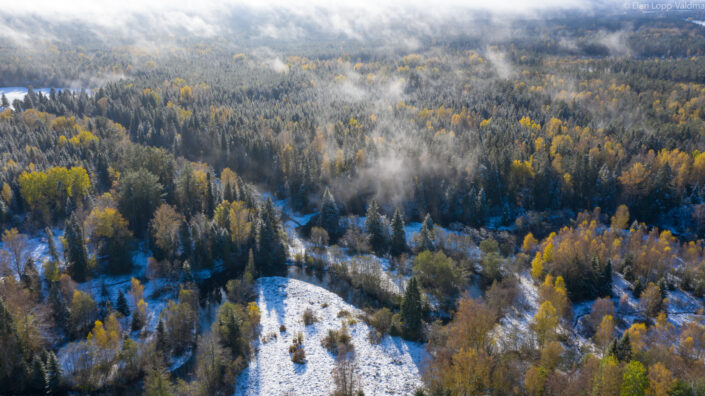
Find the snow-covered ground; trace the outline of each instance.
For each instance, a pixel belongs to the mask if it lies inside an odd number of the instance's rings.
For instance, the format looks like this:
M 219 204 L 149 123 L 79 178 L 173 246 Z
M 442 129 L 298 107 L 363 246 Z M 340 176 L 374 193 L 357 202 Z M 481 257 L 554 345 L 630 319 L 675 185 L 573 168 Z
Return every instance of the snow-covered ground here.
M 28 236 L 27 243 L 27 249 L 31 258 L 33 259 L 35 267 L 40 275 L 40 277 L 43 277 L 43 263 L 51 259 L 49 251 L 48 238 L 47 234 L 43 231 L 35 235 Z M 59 239 L 60 235 L 62 237 L 64 232 L 63 228 L 56 227 L 51 230 L 54 235 L 54 241 L 59 258 L 63 258 L 63 246 Z M 4 243 L 0 242 L 0 249 L 5 249 Z
M 279 277 L 259 278 L 257 285 L 259 296 L 258 304 L 261 311 L 261 338 L 256 343 L 256 353 L 250 365 L 237 379 L 236 395 L 329 395 L 334 388 L 333 378 L 331 372 L 335 364 L 335 357 L 320 344 L 329 330 L 338 330 L 346 319 L 337 315 L 344 310 L 356 318 L 360 311 L 335 294 L 317 286 L 297 280 Z M 427 355 L 422 344 L 405 341 L 397 337 L 385 336 L 379 345 L 371 344 L 368 337 L 370 328 L 357 318 L 356 323 L 349 326 L 349 331 L 355 351 L 356 373 L 366 395 L 409 395 L 422 385 L 421 379 L 422 365 Z M 288 350 L 293 338 L 298 332 L 302 332 L 307 362 L 303 364 L 292 363 Z M 305 308 L 312 308 L 318 321 L 306 327 L 301 319 Z M 286 331 L 280 333 L 280 325 L 286 326 Z
M 495 342 L 500 349 L 518 349 L 522 345 L 534 342 L 534 334 L 531 328 L 531 323 L 539 307 L 539 298 L 538 289 L 527 272 L 518 276 L 518 285 L 520 293 L 519 299 L 519 303 L 508 312 L 499 322 L 493 332 Z

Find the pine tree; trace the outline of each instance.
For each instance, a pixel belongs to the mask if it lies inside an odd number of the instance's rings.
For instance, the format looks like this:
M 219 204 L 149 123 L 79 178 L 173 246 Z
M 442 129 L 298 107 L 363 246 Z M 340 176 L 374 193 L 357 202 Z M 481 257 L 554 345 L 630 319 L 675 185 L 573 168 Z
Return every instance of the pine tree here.
M 417 278 L 411 278 L 406 288 L 404 297 L 401 306 L 402 333 L 405 338 L 411 340 L 420 340 L 422 335 L 422 311 L 420 293 L 416 279 Z
M 166 338 L 163 321 L 160 319 L 157 326 L 156 331 L 156 350 L 163 353 L 166 352 L 168 348 L 168 344 Z
M 122 314 L 124 317 L 128 317 L 130 315 L 130 311 L 128 303 L 126 298 L 122 290 L 120 290 L 118 296 L 116 304 L 116 308 L 118 312 Z
M 339 212 L 338 208 L 334 199 L 328 188 L 326 188 L 322 196 L 321 201 L 319 225 L 326 230 L 331 238 L 335 238 L 338 234 Z
M 601 297 L 610 296 L 612 292 L 612 265 L 611 260 L 608 260 L 606 264 L 602 270 L 600 282 L 601 288 Z
M 429 215 L 427 214 L 423 222 L 420 230 L 418 234 L 415 239 L 416 247 L 417 251 L 425 251 L 427 250 L 432 251 L 435 249 L 434 242 L 435 237 L 433 229 L 433 223 Z
M 626 331 L 619 341 L 614 342 L 615 346 L 615 350 L 609 352 L 612 354 L 620 361 L 626 362 L 631 360 L 632 356 L 632 349 L 629 335 Z
M 67 223 L 65 232 L 67 244 L 66 255 L 66 259 L 70 274 L 73 280 L 80 282 L 84 282 L 88 274 L 88 256 L 83 231 L 75 215 L 72 215 Z
M 213 214 L 215 202 L 212 186 L 211 174 L 209 171 L 207 174 L 207 186 L 205 208 L 207 216 L 211 218 Z
M 60 367 L 58 363 L 57 358 L 54 352 L 49 352 L 46 362 L 45 369 L 45 379 L 44 377 L 45 393 L 48 395 L 57 395 L 60 393 L 60 389 L 61 383 L 60 384 L 61 371 Z
M 594 281 L 593 280 L 593 285 L 585 285 L 590 289 L 595 292 L 597 297 L 605 297 L 611 295 L 612 287 L 612 265 L 610 260 L 603 266 L 597 256 L 593 256 L 591 260 L 591 264 Z M 593 295 L 588 291 L 586 295 L 591 296 Z
M 371 246 L 376 254 L 381 255 L 385 253 L 387 240 L 385 228 L 378 210 L 378 206 L 375 200 L 372 200 L 368 208 L 366 215 L 366 221 L 365 223 L 366 231 L 369 236 Z
M 59 262 L 59 256 L 54 237 L 52 230 L 48 226 L 47 228 L 46 226 L 45 231 L 47 238 L 48 241 L 49 255 L 54 262 Z
M 286 253 L 285 246 L 282 240 L 279 221 L 274 205 L 268 197 L 260 212 L 260 216 L 257 229 L 257 248 L 256 263 L 260 273 L 271 274 L 280 274 L 285 272 L 286 260 Z
M 132 315 L 131 327 L 132 331 L 140 330 L 144 327 L 146 319 L 143 312 L 137 307 L 134 311 Z
M 640 279 L 636 279 L 633 284 L 633 288 L 632 293 L 635 299 L 636 298 L 640 298 L 642 293 L 644 290 L 644 286 Z
M 191 231 L 189 224 L 185 221 L 180 223 L 179 232 L 179 237 L 182 249 L 182 258 L 188 258 L 192 256 L 193 250 Z
M 254 256 L 252 249 L 249 249 L 248 254 L 248 260 L 243 276 L 243 281 L 248 283 L 252 283 L 257 276 L 255 265 Z
M 29 389 L 33 392 L 39 393 L 45 390 L 45 383 L 46 371 L 44 365 L 38 356 L 35 355 L 32 361 L 31 369 L 30 374 L 28 380 Z
M 392 230 L 392 236 L 390 246 L 390 251 L 393 257 L 397 257 L 407 250 L 406 237 L 404 226 L 404 222 L 401 215 L 401 214 L 398 208 L 394 214 L 391 226 Z

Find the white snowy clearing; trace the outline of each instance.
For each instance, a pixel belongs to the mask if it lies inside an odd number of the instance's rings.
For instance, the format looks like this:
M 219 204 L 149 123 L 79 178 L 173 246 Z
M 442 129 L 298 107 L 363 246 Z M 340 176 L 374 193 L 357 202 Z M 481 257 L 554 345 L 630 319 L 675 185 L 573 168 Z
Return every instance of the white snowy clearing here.
M 19 100 L 23 100 L 28 92 L 28 87 L 0 87 L 0 95 L 4 94 L 10 103 L 17 99 Z M 34 88 L 33 90 L 37 93 L 49 96 L 51 88 Z M 54 88 L 57 93 L 61 91 L 66 90 L 68 88 Z M 72 89 L 68 89 L 71 93 L 77 93 L 81 90 Z M 90 91 L 86 90 L 87 94 Z
M 337 317 L 340 311 L 347 310 L 357 322 L 348 327 L 355 350 L 356 372 L 365 395 L 409 395 L 422 385 L 421 378 L 422 365 L 427 355 L 422 344 L 407 341 L 386 335 L 378 345 L 370 343 L 368 336 L 370 328 L 356 316 L 362 312 L 335 294 L 317 286 L 297 280 L 279 277 L 258 278 L 257 285 L 259 296 L 258 304 L 261 311 L 261 339 L 255 343 L 255 355 L 249 366 L 237 379 L 236 395 L 328 395 L 335 389 L 331 372 L 335 364 L 335 357 L 322 346 L 321 342 L 330 330 L 338 330 L 346 319 Z M 300 331 L 303 335 L 307 363 L 299 364 L 292 362 L 288 350 L 293 338 Z M 308 308 L 312 309 L 318 321 L 308 326 L 303 325 L 302 314 Z M 280 325 L 286 326 L 286 331 L 280 333 Z

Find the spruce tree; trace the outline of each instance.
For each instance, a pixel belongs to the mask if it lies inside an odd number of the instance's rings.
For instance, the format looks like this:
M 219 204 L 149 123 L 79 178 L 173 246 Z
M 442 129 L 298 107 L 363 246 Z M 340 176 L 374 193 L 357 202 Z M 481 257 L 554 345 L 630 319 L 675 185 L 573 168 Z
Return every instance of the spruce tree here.
M 375 200 L 372 200 L 367 210 L 365 223 L 366 231 L 369 236 L 371 247 L 376 254 L 381 255 L 385 253 L 386 251 L 387 238 L 384 225 L 381 217 L 379 213 L 378 206 Z
M 130 315 L 130 311 L 129 306 L 127 302 L 127 300 L 122 290 L 120 290 L 118 296 L 116 304 L 116 310 L 125 317 L 129 316 Z
M 132 315 L 131 328 L 132 331 L 136 331 L 141 329 L 144 327 L 146 319 L 144 315 L 139 309 L 135 309 L 135 310 Z
M 425 251 L 427 250 L 432 251 L 435 249 L 434 242 L 435 237 L 433 229 L 433 223 L 428 213 L 425 217 L 420 230 L 418 234 L 415 239 L 416 247 L 417 251 Z
M 246 267 L 243 276 L 243 281 L 251 284 L 257 276 L 255 265 L 254 256 L 252 249 L 249 249 L 248 254 L 248 259 Z
M 601 297 L 610 296 L 612 292 L 612 265 L 611 260 L 608 260 L 606 264 L 602 269 L 600 280 L 601 292 Z
M 182 249 L 182 258 L 190 258 L 193 252 L 193 247 L 191 231 L 189 224 L 185 221 L 180 223 L 179 232 L 179 237 Z
M 402 334 L 404 338 L 411 340 L 420 340 L 422 335 L 422 311 L 420 293 L 416 279 L 417 278 L 411 278 L 406 288 L 404 297 L 401 306 Z
M 404 226 L 404 222 L 401 215 L 401 214 L 398 208 L 394 214 L 391 226 L 392 230 L 392 234 L 390 246 L 390 251 L 393 257 L 398 257 L 407 250 L 406 237 Z
M 69 272 L 73 280 L 80 282 L 84 282 L 88 274 L 88 255 L 86 247 L 82 228 L 75 215 L 72 215 L 67 223 L 65 233 L 67 244 L 68 245 L 65 254 Z
M 166 338 L 163 321 L 160 319 L 157 326 L 156 331 L 156 350 L 162 353 L 166 352 L 168 348 L 168 344 Z
M 629 334 L 625 332 L 621 339 L 618 341 L 614 340 L 615 346 L 615 350 L 609 352 L 613 352 L 614 356 L 620 361 L 629 362 L 632 358 L 632 349 Z
M 209 171 L 207 174 L 207 186 L 205 208 L 206 214 L 210 219 L 213 215 L 214 208 L 215 202 L 212 186 L 211 174 Z
M 30 374 L 28 380 L 28 388 L 33 392 L 40 393 L 45 390 L 45 383 L 46 371 L 44 365 L 38 356 L 35 355 L 32 360 L 32 364 L 30 370 Z
M 285 272 L 286 260 L 286 252 L 284 243 L 281 236 L 279 220 L 273 203 L 268 197 L 260 212 L 260 216 L 257 227 L 257 248 L 256 263 L 260 273 L 270 274 L 280 274 Z
M 321 202 L 319 222 L 319 226 L 326 230 L 331 238 L 335 238 L 338 234 L 339 212 L 338 208 L 334 199 L 328 188 L 326 188 L 322 196 Z
M 49 352 L 46 362 L 44 383 L 45 387 L 45 393 L 48 395 L 58 395 L 60 392 L 60 385 L 61 370 L 54 352 Z
M 48 242 L 49 255 L 54 262 L 59 262 L 59 256 L 54 237 L 52 230 L 48 227 L 46 227 L 45 230 Z

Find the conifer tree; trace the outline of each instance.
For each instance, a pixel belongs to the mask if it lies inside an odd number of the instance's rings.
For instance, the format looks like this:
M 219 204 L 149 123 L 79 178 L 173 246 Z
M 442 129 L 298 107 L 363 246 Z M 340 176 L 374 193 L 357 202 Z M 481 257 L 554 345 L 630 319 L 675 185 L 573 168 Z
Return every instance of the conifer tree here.
M 611 342 L 608 348 L 608 355 L 614 356 L 617 360 L 625 362 L 630 361 L 632 357 L 632 349 L 629 335 L 626 331 L 623 336 L 619 340 L 615 339 Z
M 243 280 L 247 283 L 252 283 L 257 276 L 255 265 L 253 250 L 249 248 L 248 255 L 248 260 L 243 276 Z
M 156 350 L 163 353 L 166 352 L 168 348 L 168 344 L 166 340 L 164 325 L 163 321 L 160 319 L 157 326 L 156 331 Z
M 335 238 L 338 234 L 339 212 L 338 208 L 334 199 L 328 188 L 326 188 L 322 196 L 321 201 L 319 224 L 322 228 L 326 230 L 331 238 Z
M 212 185 L 211 174 L 209 171 L 207 174 L 207 186 L 205 208 L 206 213 L 209 218 L 211 218 L 213 214 L 215 202 Z
M 417 282 L 415 278 L 411 278 L 406 288 L 404 297 L 401 306 L 402 335 L 407 339 L 412 340 L 420 340 L 422 335 L 422 310 L 420 293 Z
M 384 254 L 386 250 L 387 237 L 385 228 L 378 210 L 378 206 L 375 200 L 372 200 L 367 210 L 365 223 L 366 231 L 369 236 L 371 246 L 375 253 L 379 255 Z
M 278 274 L 285 271 L 286 259 L 286 253 L 285 246 L 282 240 L 279 221 L 274 205 L 269 197 L 260 211 L 260 216 L 257 227 L 257 253 L 256 260 L 258 272 L 268 274 Z
M 53 352 L 49 352 L 46 362 L 45 369 L 45 379 L 44 377 L 45 393 L 48 395 L 58 395 L 60 392 L 60 388 L 61 384 L 60 380 L 61 374 L 61 370 L 56 356 Z
M 434 245 L 434 241 L 435 237 L 433 229 L 433 223 L 429 215 L 427 214 L 423 222 L 420 230 L 418 234 L 415 239 L 416 249 L 419 251 L 423 251 L 427 250 L 432 251 L 435 249 Z
M 45 381 L 46 373 L 44 365 L 38 356 L 35 355 L 32 361 L 30 374 L 28 380 L 28 388 L 33 392 L 40 393 L 45 390 Z
M 130 315 L 130 311 L 128 303 L 126 298 L 122 290 L 120 290 L 118 296 L 116 303 L 116 310 L 125 317 L 126 317 Z
M 193 247 L 191 231 L 189 224 L 185 221 L 180 223 L 179 232 L 179 237 L 182 249 L 182 258 L 190 258 L 193 252 Z
M 392 230 L 392 234 L 390 247 L 390 251 L 393 257 L 397 257 L 407 250 L 406 237 L 404 226 L 404 222 L 400 212 L 398 208 L 394 214 L 391 226 Z
M 65 234 L 67 243 L 66 256 L 67 265 L 72 279 L 78 282 L 84 282 L 88 274 L 88 256 L 82 227 L 79 223 L 75 215 L 72 215 L 66 226 Z
M 48 227 L 45 228 L 46 237 L 47 235 L 48 245 L 49 255 L 54 262 L 58 262 L 59 260 L 59 256 L 54 237 L 52 230 Z
M 608 260 L 606 264 L 602 269 L 600 279 L 599 278 L 600 286 L 600 297 L 610 296 L 612 292 L 612 265 L 611 260 Z

